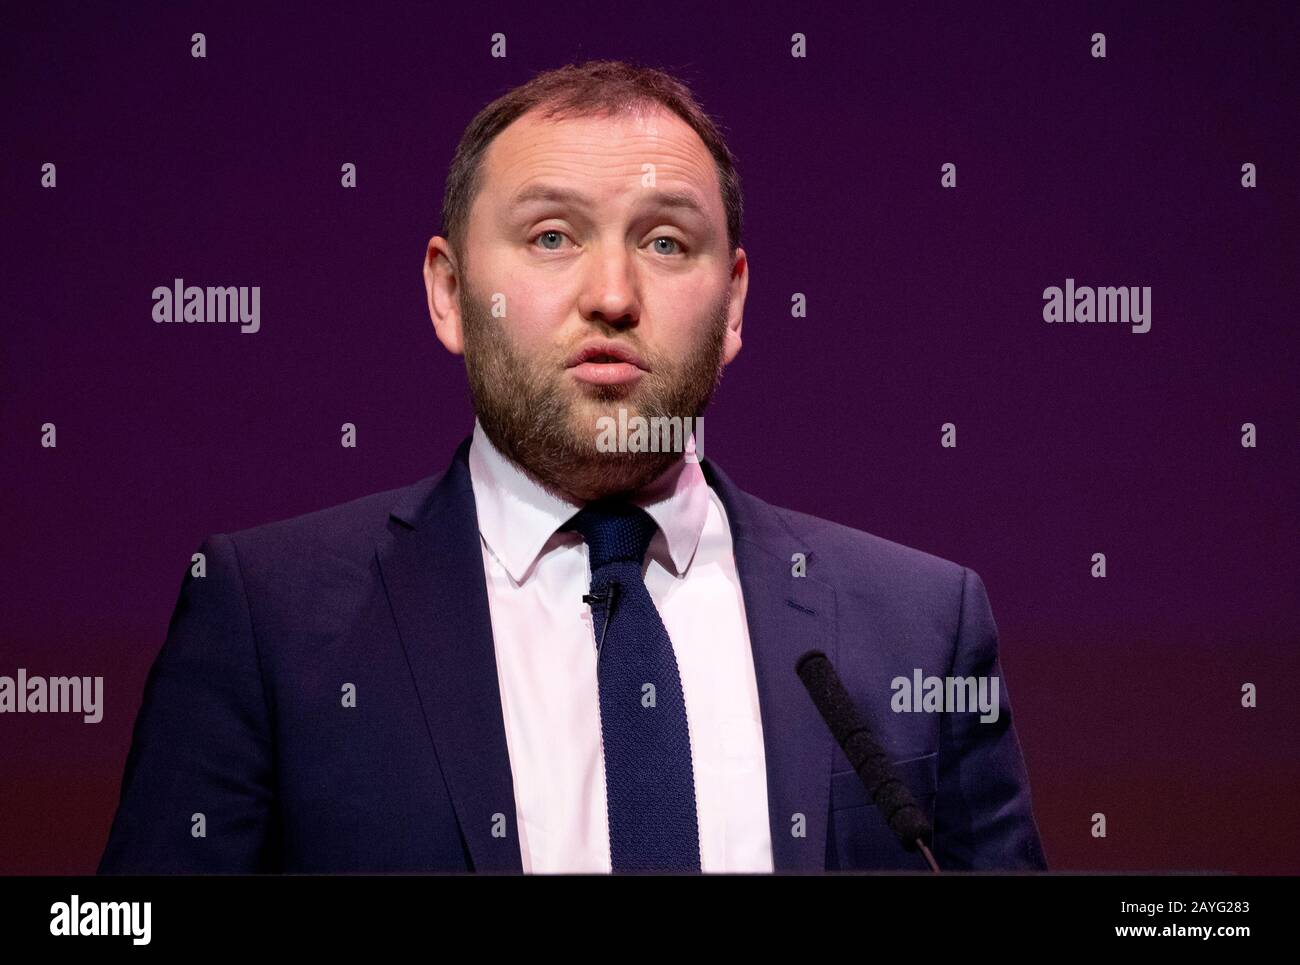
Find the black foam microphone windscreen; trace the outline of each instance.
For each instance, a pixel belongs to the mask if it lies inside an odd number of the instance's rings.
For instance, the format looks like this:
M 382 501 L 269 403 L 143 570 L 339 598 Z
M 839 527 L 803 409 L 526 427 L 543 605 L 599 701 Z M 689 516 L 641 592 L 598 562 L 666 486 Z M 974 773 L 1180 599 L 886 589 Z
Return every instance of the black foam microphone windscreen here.
M 802 655 L 796 663 L 795 669 L 850 764 L 862 780 L 889 827 L 908 851 L 917 851 L 918 840 L 929 846 L 933 827 L 913 798 L 908 788 L 895 774 L 884 751 L 874 738 L 831 663 L 824 653 L 813 650 Z

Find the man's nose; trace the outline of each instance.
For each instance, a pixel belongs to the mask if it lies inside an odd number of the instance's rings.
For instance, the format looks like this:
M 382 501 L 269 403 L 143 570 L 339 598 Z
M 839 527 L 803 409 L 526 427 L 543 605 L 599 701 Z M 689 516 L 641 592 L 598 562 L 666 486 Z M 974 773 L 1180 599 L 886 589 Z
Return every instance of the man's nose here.
M 603 244 L 587 252 L 585 258 L 586 262 L 579 307 L 583 317 L 589 320 L 600 320 L 611 325 L 635 325 L 639 319 L 639 301 L 635 271 L 634 255 L 622 245 Z

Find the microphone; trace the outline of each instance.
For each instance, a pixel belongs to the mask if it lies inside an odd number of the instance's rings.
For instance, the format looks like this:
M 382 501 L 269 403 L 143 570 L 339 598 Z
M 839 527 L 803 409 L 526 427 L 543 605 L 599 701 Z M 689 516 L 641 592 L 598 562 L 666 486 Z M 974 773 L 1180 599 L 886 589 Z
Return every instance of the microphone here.
M 621 584 L 616 580 L 611 582 L 602 591 L 583 594 L 582 601 L 590 606 L 600 603 L 606 610 L 605 618 L 597 646 L 597 661 L 602 649 L 605 635 L 612 620 L 613 614 L 621 589 Z
M 826 655 L 819 650 L 805 652 L 796 662 L 795 669 L 821 715 L 883 816 L 888 826 L 906 850 L 912 852 L 920 849 L 933 872 L 940 870 L 928 846 L 933 836 L 932 826 L 904 783 L 897 777 L 884 751 L 872 734 Z

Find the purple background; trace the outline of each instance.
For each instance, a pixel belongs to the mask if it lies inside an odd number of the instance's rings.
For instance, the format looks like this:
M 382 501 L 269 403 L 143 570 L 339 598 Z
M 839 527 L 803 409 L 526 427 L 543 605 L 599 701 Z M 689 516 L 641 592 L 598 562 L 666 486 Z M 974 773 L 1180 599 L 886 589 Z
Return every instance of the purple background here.
M 624 58 L 675 70 L 726 128 L 743 177 L 751 280 L 742 350 L 708 414 L 706 454 L 756 495 L 955 560 L 978 571 L 989 589 L 1045 847 L 1053 869 L 1299 870 L 1296 667 L 1300 660 L 1297 339 L 1300 113 L 1297 4 L 1016 4 L 813 9 L 569 3 L 500 5 L 228 4 L 8 5 L 3 15 L 3 337 L 0 352 L 0 674 L 104 675 L 105 719 L 92 727 L 73 715 L 0 715 L 0 872 L 92 872 L 104 845 L 145 675 L 161 644 L 188 559 L 202 538 L 319 508 L 441 471 L 473 422 L 461 363 L 434 340 L 418 265 L 438 221 L 445 172 L 462 128 L 485 102 L 544 69 L 591 57 Z M 262 330 L 154 324 L 150 291 L 178 276 L 189 284 L 262 286 Z M 1152 330 L 1043 323 L 1042 290 L 1069 277 L 1081 284 L 1152 286 Z M 958 189 L 940 190 L 940 164 L 958 164 Z M 494 31 L 508 34 L 508 60 L 487 56 Z M 357 423 L 359 448 L 339 447 L 341 423 Z M 1110 836 L 1093 840 L 1088 816 L 1106 812 Z M 1259 686 L 1259 708 L 1240 708 L 1242 682 Z M 40 448 L 41 423 L 57 423 L 58 449 Z M 957 423 L 959 448 L 940 448 L 940 425 Z M 791 293 L 807 293 L 809 317 L 790 318 Z M 808 59 L 788 55 L 793 32 L 808 34 Z M 339 166 L 357 163 L 358 188 L 341 189 Z M 1089 56 L 1092 32 L 1107 33 L 1108 58 Z M 40 166 L 58 164 L 58 188 L 40 188 Z M 192 32 L 207 34 L 208 58 L 190 58 Z M 1258 449 L 1239 446 L 1244 421 L 1258 425 Z M 1258 165 L 1259 188 L 1240 187 L 1243 162 Z M 1107 553 L 1109 577 L 1088 576 L 1095 551 Z

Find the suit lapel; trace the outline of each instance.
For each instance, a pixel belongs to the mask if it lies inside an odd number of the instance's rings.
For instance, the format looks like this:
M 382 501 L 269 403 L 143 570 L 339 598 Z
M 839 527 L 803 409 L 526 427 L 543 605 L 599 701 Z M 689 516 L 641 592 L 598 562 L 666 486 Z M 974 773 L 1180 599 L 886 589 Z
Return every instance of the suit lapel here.
M 808 650 L 820 649 L 835 663 L 836 596 L 832 587 L 810 576 L 792 576 L 793 554 L 802 553 L 811 558 L 813 548 L 800 540 L 779 518 L 773 507 L 738 489 L 721 470 L 704 458 L 700 465 L 727 510 L 738 574 L 741 583 L 758 688 L 767 772 L 769 819 L 775 872 L 824 871 L 834 740 L 794 669 L 797 659 Z M 796 813 L 804 816 L 804 837 L 796 837 Z
M 429 733 L 475 871 L 523 872 L 512 779 L 504 725 L 490 615 L 473 494 L 467 459 L 471 439 L 463 440 L 448 470 L 439 478 L 410 488 L 391 514 L 388 535 L 379 541 L 378 553 L 382 578 L 420 698 Z M 493 837 L 495 814 L 504 815 L 505 837 Z

